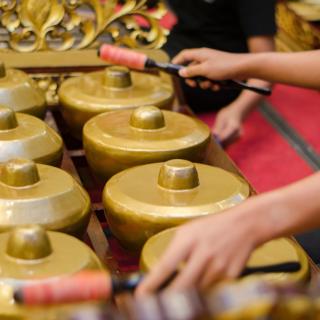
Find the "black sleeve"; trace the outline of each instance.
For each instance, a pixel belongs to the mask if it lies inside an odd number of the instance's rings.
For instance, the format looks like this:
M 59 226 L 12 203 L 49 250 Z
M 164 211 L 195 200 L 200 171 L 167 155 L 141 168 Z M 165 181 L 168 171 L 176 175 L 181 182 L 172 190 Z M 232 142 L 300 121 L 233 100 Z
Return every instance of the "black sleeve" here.
M 273 35 L 276 33 L 275 10 L 276 0 L 236 0 L 236 11 L 238 15 L 239 20 L 244 32 L 247 37 L 253 36 L 266 35 Z

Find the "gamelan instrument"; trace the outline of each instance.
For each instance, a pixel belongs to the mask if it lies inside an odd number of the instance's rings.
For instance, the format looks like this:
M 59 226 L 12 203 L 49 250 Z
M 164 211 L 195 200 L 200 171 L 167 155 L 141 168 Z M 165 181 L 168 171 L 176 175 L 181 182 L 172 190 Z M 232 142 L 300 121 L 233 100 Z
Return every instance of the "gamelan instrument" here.
M 24 72 L 20 70 L 12 69 L 7 69 L 4 64 L 0 62 L 0 105 L 6 107 L 13 109 L 16 112 L 20 112 L 25 113 L 36 116 L 40 118 L 44 118 L 46 110 L 46 105 L 45 94 L 41 89 L 37 87 L 36 83 Z
M 90 199 L 88 194 L 76 180 L 69 174 L 63 170 L 55 167 L 41 164 L 37 164 L 30 160 L 18 158 L 0 164 L 0 232 L 6 231 L 15 227 L 31 224 L 38 224 L 50 230 L 64 232 L 81 238 L 86 231 L 90 216 Z
M 154 106 L 143 106 L 133 110 L 127 110 L 103 113 L 90 119 L 85 125 L 83 131 L 83 144 L 87 161 L 92 170 L 100 180 L 105 181 L 113 175 L 128 168 L 149 163 L 162 162 L 173 159 L 178 158 L 184 159 L 196 162 L 201 162 L 205 157 L 211 136 L 210 129 L 204 123 L 197 119 L 175 112 L 160 109 Z
M 63 153 L 63 143 L 62 139 L 56 131 L 48 126 L 44 121 L 34 116 L 23 113 L 16 113 L 10 108 L 0 106 L 0 162 L 5 162 L 14 158 L 23 158 L 32 160 L 38 163 L 56 166 L 60 166 Z
M 81 76 L 68 79 L 63 82 L 59 90 L 59 96 L 62 114 L 67 125 L 74 136 L 81 139 L 83 126 L 88 120 L 97 115 L 106 112 L 137 108 L 138 107 L 151 105 L 166 109 L 171 109 L 174 96 L 172 85 L 167 79 L 160 75 L 152 74 L 142 74 L 124 67 L 118 66 L 109 66 L 104 70 L 85 74 Z
M 69 235 L 58 232 L 46 231 L 41 227 L 36 225 L 31 225 L 17 228 L 11 231 L 0 234 L 0 319 L 15 319 L 20 320 L 39 319 L 61 320 L 62 314 L 75 310 L 82 305 L 76 304 L 52 307 L 48 308 L 29 308 L 19 305 L 14 302 L 14 292 L 16 288 L 27 285 L 36 284 L 38 285 L 63 279 L 71 274 L 86 270 L 104 270 L 102 263 L 91 249 L 81 241 Z
M 244 201 L 250 194 L 249 186 L 242 178 L 219 168 L 207 165 L 179 159 L 174 159 L 161 163 L 156 163 L 133 167 L 116 174 L 106 183 L 103 193 L 103 200 L 106 217 L 111 231 L 124 247 L 133 250 L 141 249 L 146 240 L 155 234 L 167 228 L 176 226 L 196 218 L 218 213 L 225 209 L 230 208 Z

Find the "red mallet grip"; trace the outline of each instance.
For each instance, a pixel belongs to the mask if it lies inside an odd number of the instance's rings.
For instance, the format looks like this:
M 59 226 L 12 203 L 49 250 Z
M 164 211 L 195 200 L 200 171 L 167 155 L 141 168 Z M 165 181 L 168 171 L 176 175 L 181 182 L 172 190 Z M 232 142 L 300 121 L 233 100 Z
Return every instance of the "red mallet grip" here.
M 145 64 L 147 60 L 147 56 L 145 54 L 139 53 L 129 49 L 120 48 L 112 45 L 105 44 L 100 47 L 98 54 L 101 59 L 113 64 L 125 66 L 132 69 L 141 70 L 145 69 Z
M 112 295 L 112 284 L 110 275 L 104 272 L 98 271 L 83 271 L 72 276 L 36 284 L 28 285 L 15 292 L 14 298 L 17 302 L 29 305 L 50 304 L 68 303 L 80 301 L 97 300 L 106 300 Z

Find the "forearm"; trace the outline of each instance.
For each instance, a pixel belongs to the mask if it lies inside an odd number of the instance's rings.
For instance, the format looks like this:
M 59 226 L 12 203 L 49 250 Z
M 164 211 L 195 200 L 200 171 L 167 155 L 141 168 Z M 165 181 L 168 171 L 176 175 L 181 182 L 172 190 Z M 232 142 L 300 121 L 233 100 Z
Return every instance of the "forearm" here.
M 238 98 L 231 103 L 228 107 L 230 107 L 237 111 L 241 115 L 241 119 L 243 120 L 251 110 L 259 104 L 259 102 L 264 98 L 260 95 L 250 91 L 244 90 L 239 96 Z M 254 79 L 250 79 L 248 82 L 249 85 L 260 87 L 271 87 L 271 83 L 261 80 Z
M 305 179 L 280 189 L 252 198 L 243 204 L 239 214 L 239 219 L 247 221 L 248 224 L 251 224 L 252 236 L 255 237 L 255 241 L 258 245 L 277 237 L 288 236 L 316 228 L 320 226 L 320 172 Z
M 294 53 L 261 53 L 245 55 L 239 55 L 239 60 L 238 69 L 236 72 L 238 78 L 254 78 L 263 79 L 272 82 L 276 82 L 305 87 L 316 89 L 320 89 L 320 50 L 315 51 Z
M 237 99 L 232 103 L 228 107 L 232 108 L 239 116 L 243 120 L 247 115 L 263 98 L 262 96 L 251 91 L 243 90 Z M 275 50 L 274 38 L 271 36 L 252 36 L 247 39 L 247 43 L 248 47 L 250 53 L 256 53 L 271 52 Z M 263 80 L 253 79 L 248 80 L 248 84 L 253 86 L 271 88 L 271 83 Z

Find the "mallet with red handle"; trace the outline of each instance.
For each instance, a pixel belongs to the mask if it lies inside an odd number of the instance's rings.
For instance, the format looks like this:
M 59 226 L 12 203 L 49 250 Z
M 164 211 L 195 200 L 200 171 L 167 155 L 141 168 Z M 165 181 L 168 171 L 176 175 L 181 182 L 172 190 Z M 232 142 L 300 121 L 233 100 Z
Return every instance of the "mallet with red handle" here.
M 150 69 L 154 68 L 180 77 L 179 72 L 184 66 L 175 64 L 158 62 L 147 57 L 147 55 L 128 49 L 118 47 L 111 45 L 105 44 L 100 47 L 98 51 L 98 55 L 101 59 L 113 64 L 125 66 L 132 69 L 141 70 Z M 215 84 L 217 84 L 223 88 L 232 88 L 242 90 L 249 90 L 259 94 L 269 96 L 272 92 L 270 88 L 257 87 L 249 85 L 244 82 L 236 80 L 232 80 L 214 81 L 208 79 L 204 77 L 195 77 L 191 78 L 198 83 L 204 81 L 209 81 Z

